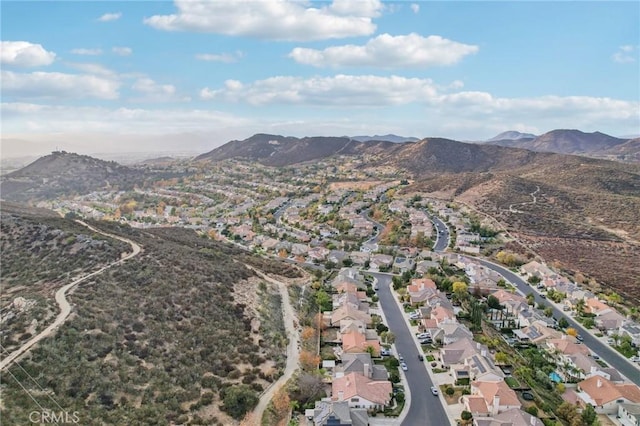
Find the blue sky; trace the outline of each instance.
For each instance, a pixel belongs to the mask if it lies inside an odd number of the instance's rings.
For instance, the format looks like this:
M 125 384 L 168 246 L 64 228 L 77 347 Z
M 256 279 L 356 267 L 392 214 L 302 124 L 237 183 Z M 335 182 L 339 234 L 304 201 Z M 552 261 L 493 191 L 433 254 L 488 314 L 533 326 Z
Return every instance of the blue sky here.
M 417 137 L 440 136 L 463 140 L 483 140 L 508 129 L 539 134 L 558 128 L 600 131 L 617 136 L 640 134 L 640 2 L 500 1 L 381 2 L 377 0 L 291 1 L 225 1 L 127 2 L 3 1 L 1 7 L 1 36 L 3 156 L 34 151 L 62 143 L 80 152 L 171 150 L 200 151 L 259 132 L 298 136 L 325 135 L 397 134 Z

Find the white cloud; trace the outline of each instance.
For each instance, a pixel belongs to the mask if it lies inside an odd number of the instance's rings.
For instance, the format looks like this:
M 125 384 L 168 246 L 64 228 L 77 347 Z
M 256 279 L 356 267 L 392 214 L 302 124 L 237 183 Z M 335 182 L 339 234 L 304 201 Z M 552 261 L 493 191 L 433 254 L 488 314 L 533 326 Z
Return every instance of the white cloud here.
M 99 16 L 98 21 L 103 22 L 108 22 L 117 20 L 121 18 L 122 14 L 121 12 L 117 12 L 115 13 L 106 13 L 100 17 Z
M 0 44 L 0 62 L 4 65 L 12 65 L 22 67 L 32 67 L 50 65 L 55 60 L 56 54 L 53 52 L 45 50 L 42 45 L 23 41 L 2 41 Z
M 87 48 L 77 48 L 71 50 L 71 53 L 79 55 L 96 56 L 97 56 L 102 54 L 102 50 L 98 48 L 89 49 Z
M 120 56 L 128 56 L 132 54 L 133 50 L 129 47 L 116 46 L 112 48 L 112 52 Z
M 638 48 L 637 46 L 629 45 L 624 45 L 619 47 L 617 51 L 612 55 L 612 60 L 617 63 L 631 63 L 636 61 L 637 54 Z
M 114 108 L 33 104 L 29 103 L 3 103 L 1 111 L 6 123 L 8 133 L 30 133 L 45 132 L 50 135 L 59 132 L 94 132 L 98 131 L 144 133 L 153 134 L 168 132 L 215 129 L 219 127 L 238 126 L 245 126 L 251 121 L 227 113 L 213 110 L 181 109 Z
M 411 67 L 425 67 L 455 64 L 465 56 L 478 52 L 478 47 L 457 42 L 434 35 L 424 37 L 415 33 L 406 35 L 394 36 L 387 34 L 382 34 L 370 40 L 364 45 L 351 45 L 335 46 L 320 50 L 299 47 L 292 50 L 289 56 L 299 63 L 320 67 L 369 66 L 384 68 Z
M 407 78 L 397 76 L 383 77 L 368 75 L 337 75 L 332 77 L 314 77 L 306 79 L 301 77 L 285 76 L 279 76 L 257 81 L 247 85 L 235 80 L 226 80 L 224 88 L 217 90 L 207 88 L 201 89 L 200 96 L 203 100 L 218 99 L 236 102 L 245 101 L 253 105 L 278 104 L 333 105 L 341 105 L 347 108 L 358 106 L 366 107 L 388 105 L 397 105 L 415 102 L 424 98 L 436 96 L 436 88 L 430 79 Z
M 95 98 L 109 100 L 118 98 L 119 82 L 113 79 L 89 75 L 78 75 L 55 72 L 16 73 L 3 70 L 1 74 L 3 85 L 2 89 L 4 97 L 8 96 L 18 100 L 31 98 L 54 99 L 70 99 Z
M 159 84 L 147 77 L 140 77 L 132 84 L 132 89 L 141 95 L 141 97 L 135 97 L 130 100 L 137 102 L 161 102 L 184 101 L 188 101 L 191 99 L 187 97 L 180 97 L 177 93 L 175 86 L 168 84 Z
M 86 74 L 91 74 L 103 76 L 108 77 L 116 77 L 116 73 L 113 71 L 100 64 L 92 63 L 76 63 L 70 62 L 65 64 L 70 67 L 76 69 Z
M 375 31 L 376 27 L 371 20 L 380 14 L 383 6 L 379 0 L 364 0 L 360 1 L 336 0 L 329 5 L 322 5 L 309 2 L 302 2 L 291 0 L 236 0 L 205 2 L 186 0 L 176 0 L 177 13 L 169 15 L 157 15 L 144 19 L 144 23 L 157 29 L 169 31 L 190 31 L 252 37 L 274 40 L 307 41 L 369 35 Z
M 230 53 L 212 54 L 206 53 L 196 54 L 196 59 L 204 61 L 218 62 L 227 63 L 232 63 L 236 62 L 243 57 L 243 53 L 241 51 L 237 51 L 234 53 Z
M 419 4 L 414 3 L 410 5 L 412 11 L 416 14 L 419 12 L 420 8 Z

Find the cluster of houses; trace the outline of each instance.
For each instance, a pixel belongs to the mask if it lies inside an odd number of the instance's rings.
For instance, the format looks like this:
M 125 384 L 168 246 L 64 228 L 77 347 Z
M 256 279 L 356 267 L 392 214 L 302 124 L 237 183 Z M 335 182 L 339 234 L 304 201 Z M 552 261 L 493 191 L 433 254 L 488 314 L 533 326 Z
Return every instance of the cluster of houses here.
M 385 366 L 374 364 L 374 358 L 379 358 L 383 352 L 377 332 L 372 326 L 373 322 L 366 293 L 366 286 L 358 271 L 351 268 L 343 268 L 338 275 L 331 283 L 336 292 L 333 296 L 333 310 L 324 312 L 323 318 L 326 328 L 324 332 L 326 343 L 332 345 L 336 360 L 323 360 L 323 368 L 327 373 L 327 380 L 331 386 L 330 396 L 316 403 L 315 409 L 306 411 L 307 418 L 312 419 L 314 425 L 346 424 L 363 426 L 369 424 L 368 412 L 383 409 L 391 404 L 392 396 L 392 383 L 388 380 L 389 376 Z
M 465 410 L 471 412 L 476 420 L 481 421 L 488 418 L 493 422 L 493 417 L 503 413 L 528 419 L 530 415 L 520 410 L 521 404 L 516 394 L 504 381 L 505 373 L 493 363 L 493 356 L 486 346 L 474 341 L 472 332 L 463 324 L 459 323 L 456 317 L 458 310 L 442 291 L 438 290 L 435 283 L 430 278 L 415 278 L 407 288 L 410 303 L 417 308 L 416 312 L 419 323 L 420 336 L 441 345 L 438 354 L 440 365 L 451 373 L 452 385 L 470 385 L 470 395 L 464 395 L 461 401 Z M 542 422 L 532 424 L 542 426 Z
M 598 413 L 615 414 L 621 419 L 632 419 L 622 425 L 638 425 L 640 409 L 640 387 L 625 380 L 616 369 L 607 366 L 575 337 L 565 334 L 558 330 L 555 320 L 529 304 L 527 299 L 518 294 L 496 286 L 499 278 L 471 259 L 455 255 L 443 255 L 449 261 L 466 271 L 472 282 L 468 291 L 480 290 L 482 296 L 494 296 L 503 308 L 489 311 L 489 318 L 499 328 L 503 327 L 512 328 L 515 338 L 509 343 L 524 342 L 534 344 L 545 351 L 558 367 L 552 380 L 576 385 L 569 385 L 562 398 L 583 407 L 590 403 Z M 407 288 L 409 303 L 417 308 L 413 317 L 418 319 L 421 339 L 428 335 L 428 341 L 440 344 L 438 359 L 442 367 L 448 371 L 454 384 L 470 384 L 470 395 L 465 395 L 460 399 L 463 409 L 473 414 L 475 424 L 493 424 L 488 419 L 519 417 L 529 419 L 534 425 L 543 423 L 521 410 L 522 406 L 516 394 L 504 380 L 511 372 L 496 366 L 492 352 L 484 345 L 475 341 L 472 332 L 456 320 L 457 309 L 429 278 L 415 278 Z M 635 337 L 637 326 L 628 320 L 616 321 L 619 314 L 590 294 L 576 288 L 574 298 L 568 298 L 567 303 L 575 304 L 578 296 L 584 297 L 584 311 L 595 315 L 596 323 L 601 330 L 607 332 L 606 326 L 610 324 L 610 331 Z M 570 290 L 561 277 L 546 274 L 541 277 L 543 285 L 550 285 L 554 281 L 554 287 Z M 528 264 L 522 272 L 540 269 L 532 269 L 537 264 Z

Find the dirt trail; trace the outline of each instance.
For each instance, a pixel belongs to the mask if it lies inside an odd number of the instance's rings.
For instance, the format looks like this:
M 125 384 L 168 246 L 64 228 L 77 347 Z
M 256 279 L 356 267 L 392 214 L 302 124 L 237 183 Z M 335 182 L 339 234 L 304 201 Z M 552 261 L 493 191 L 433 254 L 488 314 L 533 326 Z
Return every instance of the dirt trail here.
M 125 242 L 131 245 L 133 251 L 120 259 L 105 266 L 96 271 L 77 279 L 72 282 L 61 287 L 55 294 L 55 299 L 60 308 L 60 312 L 54 321 L 49 326 L 26 342 L 18 349 L 14 351 L 0 361 L 0 371 L 4 370 L 10 364 L 19 357 L 25 353 L 41 340 L 53 334 L 57 329 L 61 325 L 66 321 L 71 311 L 71 306 L 66 298 L 67 292 L 82 282 L 97 275 L 114 266 L 118 265 L 131 258 L 137 255 L 141 252 L 141 247 L 131 240 L 101 231 L 80 220 L 76 220 L 76 222 L 99 234 Z
M 295 326 L 297 322 L 295 313 L 291 304 L 286 284 L 270 277 L 250 266 L 244 265 L 252 270 L 262 278 L 271 283 L 277 285 L 280 294 L 282 298 L 282 305 L 284 321 L 289 342 L 287 348 L 287 360 L 286 367 L 281 377 L 275 382 L 268 387 L 266 391 L 262 394 L 258 403 L 253 412 L 254 417 L 257 421 L 261 421 L 263 414 L 269 403 L 279 388 L 287 382 L 298 368 L 299 364 L 299 334 Z

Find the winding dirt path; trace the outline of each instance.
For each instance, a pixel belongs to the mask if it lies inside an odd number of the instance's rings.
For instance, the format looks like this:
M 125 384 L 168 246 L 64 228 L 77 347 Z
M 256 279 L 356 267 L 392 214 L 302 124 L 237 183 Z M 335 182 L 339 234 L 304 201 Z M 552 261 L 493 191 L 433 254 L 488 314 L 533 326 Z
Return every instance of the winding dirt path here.
M 291 304 L 286 284 L 270 277 L 248 265 L 244 265 L 256 273 L 263 279 L 277 286 L 282 299 L 282 305 L 284 321 L 289 342 L 287 348 L 287 361 L 285 369 L 282 376 L 268 387 L 266 391 L 261 395 L 258 403 L 253 412 L 253 415 L 257 422 L 261 422 L 263 414 L 271 400 L 280 387 L 287 382 L 298 368 L 299 364 L 299 334 L 295 326 L 297 321 L 295 313 Z
M 70 314 L 71 310 L 71 306 L 66 297 L 67 292 L 82 282 L 97 275 L 114 266 L 118 265 L 131 258 L 137 255 L 141 252 L 141 247 L 131 240 L 111 234 L 103 232 L 80 220 L 76 220 L 76 222 L 99 234 L 122 241 L 131 245 L 133 251 L 124 256 L 119 260 L 111 263 L 95 271 L 61 287 L 55 294 L 55 299 L 60 308 L 60 312 L 54 321 L 49 326 L 26 342 L 18 349 L 14 351 L 0 361 L 0 372 L 8 366 L 19 357 L 25 353 L 41 340 L 55 333 L 58 327 L 66 321 Z

